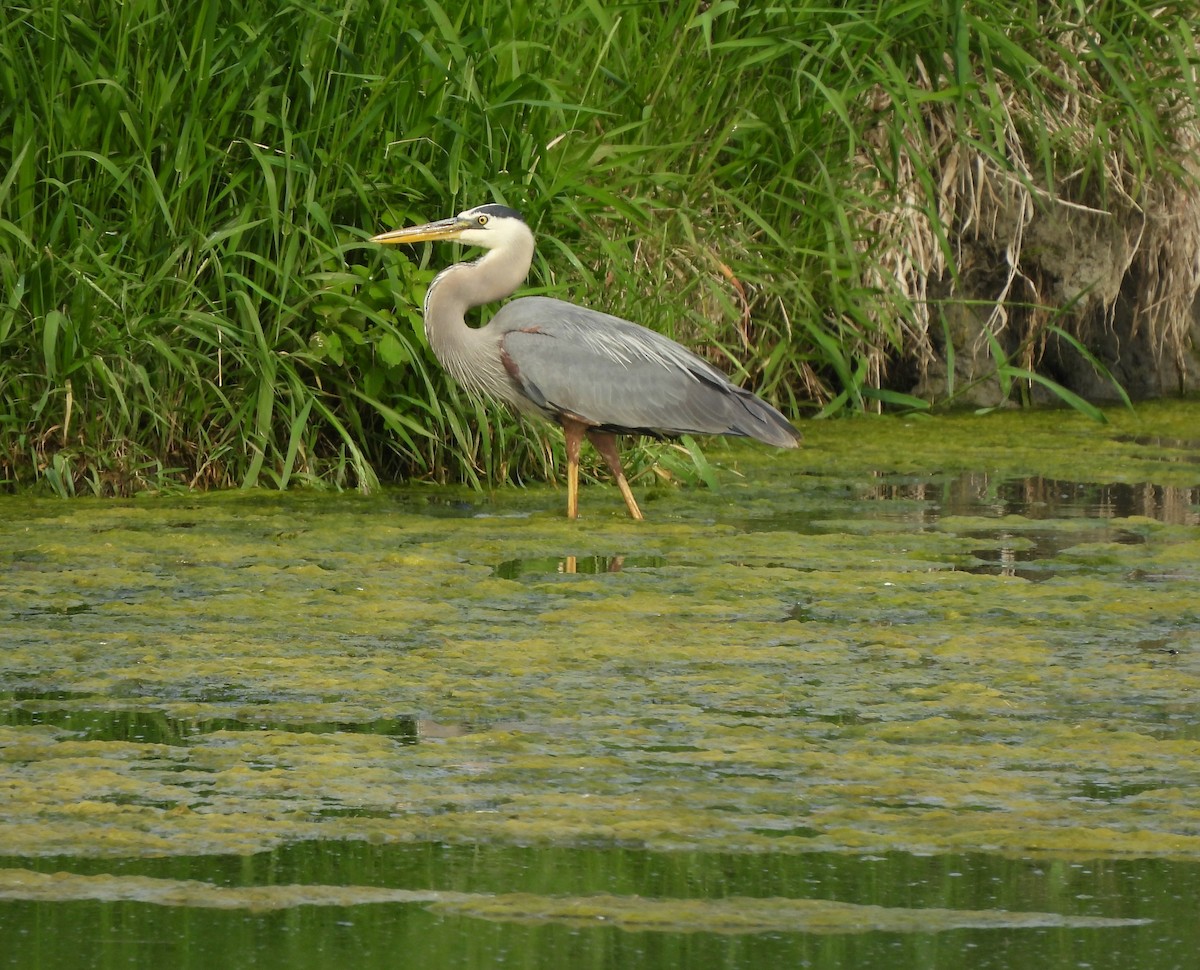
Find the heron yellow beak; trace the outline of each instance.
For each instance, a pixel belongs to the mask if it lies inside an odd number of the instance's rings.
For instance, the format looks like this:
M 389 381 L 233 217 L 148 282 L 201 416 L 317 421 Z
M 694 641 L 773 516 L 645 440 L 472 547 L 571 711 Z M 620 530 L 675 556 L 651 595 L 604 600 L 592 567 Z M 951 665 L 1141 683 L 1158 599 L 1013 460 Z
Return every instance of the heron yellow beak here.
M 473 224 L 454 217 L 448 219 L 417 226 L 394 230 L 376 235 L 371 238 L 371 242 L 383 244 L 402 244 L 441 240 L 456 239 Z

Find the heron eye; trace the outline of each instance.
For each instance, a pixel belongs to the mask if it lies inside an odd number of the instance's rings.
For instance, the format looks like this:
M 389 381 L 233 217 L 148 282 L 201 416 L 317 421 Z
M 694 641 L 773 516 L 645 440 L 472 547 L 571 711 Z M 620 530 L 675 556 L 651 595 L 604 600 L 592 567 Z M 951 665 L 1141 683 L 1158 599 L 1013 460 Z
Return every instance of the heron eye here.
M 486 225 L 488 221 L 488 217 L 485 215 L 480 215 L 477 217 L 477 221 L 480 226 Z

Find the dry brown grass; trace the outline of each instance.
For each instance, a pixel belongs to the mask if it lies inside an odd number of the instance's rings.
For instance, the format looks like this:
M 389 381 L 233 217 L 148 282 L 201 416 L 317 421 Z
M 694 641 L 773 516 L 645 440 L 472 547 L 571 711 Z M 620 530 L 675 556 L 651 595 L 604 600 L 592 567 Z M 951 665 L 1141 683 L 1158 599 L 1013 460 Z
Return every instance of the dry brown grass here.
M 965 111 L 961 100 L 929 97 L 911 115 L 895 109 L 892 93 L 878 85 L 867 108 L 878 120 L 868 129 L 856 162 L 875 192 L 892 202 L 869 214 L 865 232 L 874 251 L 866 284 L 894 294 L 907 308 L 905 352 L 924 374 L 941 357 L 941 301 L 967 301 L 977 306 L 978 327 L 958 353 L 987 358 L 991 333 L 1022 367 L 1035 370 L 1052 322 L 1087 343 L 1099 327 L 1112 327 L 1122 298 L 1131 304 L 1133 336 L 1147 329 L 1150 344 L 1184 370 L 1194 304 L 1200 287 L 1200 122 L 1183 92 L 1196 89 L 1196 68 L 1177 85 L 1163 84 L 1163 101 L 1142 108 L 1154 111 L 1170 137 L 1165 158 L 1139 158 L 1127 147 L 1138 143 L 1138 132 L 1113 129 L 1113 124 L 1135 125 L 1136 115 L 1113 116 L 1113 95 L 1103 77 L 1085 68 L 1087 35 L 1058 25 L 1043 51 L 1044 79 L 1035 100 L 1027 78 L 1015 79 L 1001 71 L 977 72 L 976 82 L 993 98 L 986 112 Z M 936 75 L 919 61 L 910 85 L 931 94 L 954 71 L 948 61 Z M 887 348 L 873 346 L 874 370 L 881 376 L 888 362 Z M 1159 69 L 1166 78 L 1182 68 L 1166 59 Z M 1097 131 L 1108 125 L 1107 143 L 1127 149 L 1104 148 Z M 993 121 L 991 131 L 981 129 L 980 117 Z M 1200 55 L 1192 40 L 1193 66 Z

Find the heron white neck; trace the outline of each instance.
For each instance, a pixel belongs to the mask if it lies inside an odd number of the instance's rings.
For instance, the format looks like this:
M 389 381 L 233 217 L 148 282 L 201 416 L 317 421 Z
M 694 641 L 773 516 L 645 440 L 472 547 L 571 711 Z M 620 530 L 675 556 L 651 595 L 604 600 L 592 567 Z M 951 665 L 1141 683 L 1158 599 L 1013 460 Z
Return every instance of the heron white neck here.
M 510 235 L 499 248 L 489 250 L 477 261 L 454 264 L 436 276 L 427 293 L 424 303 L 424 323 L 426 335 L 434 354 L 459 383 L 469 386 L 482 384 L 479 377 L 500 365 L 487 359 L 489 343 L 480 331 L 466 325 L 465 316 L 469 309 L 501 299 L 513 293 L 527 277 L 535 247 L 532 234 L 526 229 L 522 233 Z
M 520 249 L 514 246 L 488 251 L 479 260 L 454 264 L 437 275 L 431 284 L 425 300 L 425 318 L 427 331 L 446 315 L 452 314 L 455 319 L 465 318 L 466 310 L 499 300 L 513 293 L 526 278 L 532 261 L 533 242 L 531 237 L 528 246 Z

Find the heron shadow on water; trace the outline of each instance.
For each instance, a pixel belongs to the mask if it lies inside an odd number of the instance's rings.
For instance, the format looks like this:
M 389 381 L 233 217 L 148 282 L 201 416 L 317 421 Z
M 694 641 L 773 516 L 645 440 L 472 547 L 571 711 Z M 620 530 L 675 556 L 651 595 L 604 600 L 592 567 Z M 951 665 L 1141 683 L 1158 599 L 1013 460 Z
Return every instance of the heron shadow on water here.
M 424 299 L 424 327 L 429 344 L 442 366 L 464 389 L 507 404 L 518 411 L 558 423 L 564 431 L 568 465 L 568 519 L 577 518 L 579 453 L 585 435 L 605 460 L 634 520 L 643 517 L 622 469 L 616 435 L 625 434 L 670 438 L 688 434 L 747 436 L 778 447 L 795 448 L 802 436 L 777 409 L 729 380 L 723 373 L 678 343 L 641 325 L 595 310 L 548 297 L 524 297 L 508 302 L 483 327 L 471 328 L 464 319 L 469 309 L 510 296 L 526 279 L 534 252 L 534 235 L 520 214 L 506 205 L 485 204 L 440 221 L 378 234 L 371 241 L 389 245 L 451 239 L 487 250 L 479 260 L 452 264 L 435 277 Z

